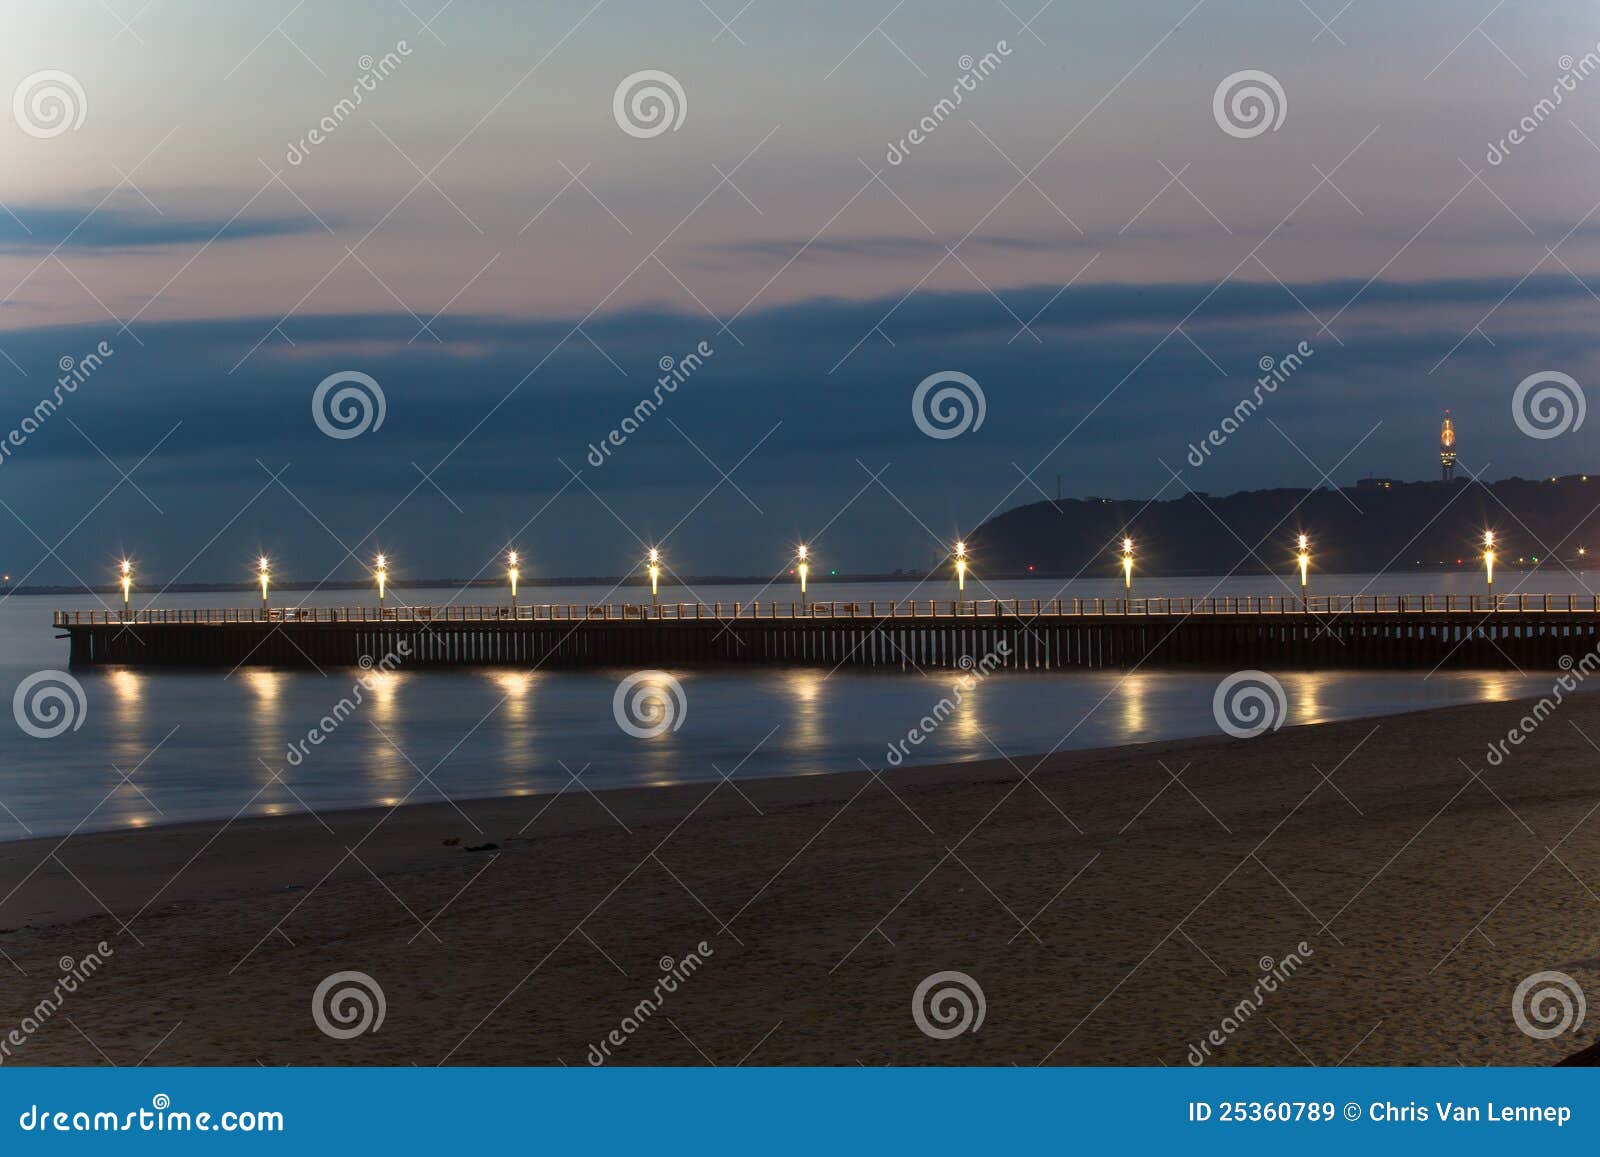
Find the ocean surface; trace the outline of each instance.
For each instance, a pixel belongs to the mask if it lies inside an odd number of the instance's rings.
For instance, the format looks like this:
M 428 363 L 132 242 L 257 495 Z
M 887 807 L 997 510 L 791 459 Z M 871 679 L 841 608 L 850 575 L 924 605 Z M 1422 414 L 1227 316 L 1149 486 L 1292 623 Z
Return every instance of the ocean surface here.
M 0 599 L 0 686 L 13 709 L 0 728 L 0 840 L 188 821 L 377 805 L 625 786 L 815 774 L 885 766 L 891 744 L 904 746 L 906 766 L 1026 756 L 1160 739 L 1220 735 L 1211 700 L 1224 671 L 996 672 L 964 692 L 958 708 L 914 745 L 904 742 L 961 676 L 840 669 L 685 670 L 670 672 L 683 690 L 676 728 L 641 739 L 619 725 L 612 700 L 631 670 L 535 671 L 502 668 L 365 672 L 360 669 L 159 672 L 110 668 L 72 673 L 83 690 L 81 713 L 71 695 L 57 703 L 69 716 L 28 717 L 36 738 L 19 721 L 18 689 L 39 672 L 66 668 L 67 648 L 50 625 L 51 611 L 103 607 L 94 596 L 14 596 Z M 1506 672 L 1280 672 L 1290 725 L 1543 694 L 1552 678 Z M 1314 590 L 1327 594 L 1472 593 L 1481 591 L 1481 574 L 1315 576 Z M 1258 577 L 1149 579 L 1136 595 L 1283 594 L 1279 579 Z M 1121 583 L 1113 580 L 995 582 L 988 590 L 1005 598 L 1117 596 Z M 1505 573 L 1497 584 L 1504 593 L 1587 593 L 1588 575 Z M 910 583 L 812 584 L 812 598 L 880 602 L 913 596 Z M 662 588 L 663 602 L 795 598 L 789 589 L 709 585 L 696 591 Z M 521 602 L 624 601 L 603 587 L 524 588 Z M 371 591 L 275 594 L 274 605 L 353 606 L 375 602 Z M 400 590 L 390 595 L 411 604 L 491 603 L 489 591 Z M 164 595 L 154 606 L 252 606 L 249 594 Z M 917 587 L 915 598 L 952 597 L 947 585 Z M 35 694 L 54 677 L 34 681 Z

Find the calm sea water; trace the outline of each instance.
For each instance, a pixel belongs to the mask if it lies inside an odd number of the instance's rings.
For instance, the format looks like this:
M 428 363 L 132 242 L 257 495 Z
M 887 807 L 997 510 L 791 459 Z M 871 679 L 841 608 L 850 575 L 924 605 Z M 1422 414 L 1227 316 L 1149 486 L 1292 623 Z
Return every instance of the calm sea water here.
M 630 671 L 423 670 L 373 674 L 357 708 L 294 764 L 288 754 L 367 674 L 355 668 L 327 671 L 156 672 L 120 669 L 76 672 L 87 702 L 80 727 L 50 738 L 33 738 L 8 716 L 0 728 L 0 840 L 181 821 L 344 807 L 560 791 L 577 775 L 592 788 L 810 774 L 884 766 L 887 751 L 948 692 L 955 675 L 789 669 L 676 671 L 687 703 L 678 729 L 644 740 L 623 732 L 613 715 L 613 694 Z M 1210 702 L 1220 674 L 1194 671 L 996 673 L 965 694 L 961 706 L 904 761 L 917 766 L 1218 733 Z M 1284 673 L 1289 725 L 1544 693 L 1550 678 L 1494 672 L 1335 672 Z M 15 596 L 0 601 L 0 685 L 9 704 L 21 682 L 39 670 L 65 667 L 68 651 L 49 624 L 51 610 L 101 607 L 93 597 Z M 1459 573 L 1372 581 L 1369 576 L 1317 576 L 1323 593 L 1472 593 L 1480 578 Z M 1151 579 L 1144 592 L 1175 595 L 1284 593 L 1277 579 Z M 994 584 L 999 596 L 1030 598 L 1115 596 L 1120 582 L 1076 581 L 1065 592 L 1052 580 Z M 908 585 L 823 583 L 812 597 L 860 601 L 908 597 Z M 1569 574 L 1503 575 L 1502 590 L 1568 594 L 1582 589 Z M 490 602 L 485 592 L 405 590 L 399 596 L 413 604 Z M 705 601 L 789 598 L 789 592 L 722 585 L 696 591 Z M 605 588 L 526 590 L 524 601 L 604 602 Z M 283 595 L 284 605 L 354 605 L 373 596 L 343 591 Z M 247 594 L 163 596 L 161 606 L 249 606 Z M 662 588 L 663 601 L 693 601 L 694 592 Z M 950 597 L 950 590 L 921 587 L 915 597 Z

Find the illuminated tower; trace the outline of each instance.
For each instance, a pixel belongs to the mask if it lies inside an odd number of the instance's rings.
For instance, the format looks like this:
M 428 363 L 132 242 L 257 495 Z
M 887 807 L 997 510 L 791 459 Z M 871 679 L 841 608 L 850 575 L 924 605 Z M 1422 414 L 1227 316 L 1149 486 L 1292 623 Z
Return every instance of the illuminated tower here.
M 1453 480 L 1456 459 L 1455 436 L 1449 410 L 1446 409 L 1440 435 L 1440 458 L 1442 473 L 1442 480 L 1447 482 Z

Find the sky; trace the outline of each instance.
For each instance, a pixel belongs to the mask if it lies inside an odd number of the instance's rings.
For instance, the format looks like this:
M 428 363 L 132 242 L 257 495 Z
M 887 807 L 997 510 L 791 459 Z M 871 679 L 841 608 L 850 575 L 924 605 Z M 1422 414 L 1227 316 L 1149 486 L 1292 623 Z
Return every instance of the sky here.
M 284 579 L 358 578 L 381 549 L 398 577 L 491 574 L 514 547 L 532 576 L 626 573 L 654 543 L 681 575 L 775 573 L 801 539 L 841 572 L 928 567 L 989 514 L 1056 495 L 1143 498 L 1435 475 L 1441 413 L 1454 411 L 1462 468 L 1489 478 L 1599 470 L 1586 424 L 1536 438 L 1518 420 L 1516 387 L 1533 373 L 1565 373 L 1579 396 L 1598 373 L 1589 335 L 1600 318 L 1600 81 L 1582 62 L 1600 58 L 1600 9 L 1579 3 L 1180 0 L 1109 6 L 1035 1 L 552 0 L 536 5 L 473 0 L 30 0 L 8 6 L 0 73 L 11 111 L 0 132 L 0 569 L 31 583 L 106 582 L 123 553 L 163 581 L 247 580 L 262 551 Z M 1192 454 L 1248 397 L 1260 405 L 1205 454 Z M 655 83 L 673 109 L 660 119 L 627 97 Z M 1226 98 L 1254 86 L 1272 107 L 1261 120 Z M 1267 392 L 1256 380 L 1292 352 L 1299 363 Z

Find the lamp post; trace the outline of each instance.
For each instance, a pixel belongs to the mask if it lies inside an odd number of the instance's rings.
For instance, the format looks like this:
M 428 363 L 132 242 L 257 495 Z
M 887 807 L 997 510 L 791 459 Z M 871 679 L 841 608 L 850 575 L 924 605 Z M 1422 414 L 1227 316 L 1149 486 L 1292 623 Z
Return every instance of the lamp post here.
M 269 560 L 263 555 L 258 558 L 258 574 L 261 591 L 263 618 L 267 618 L 268 608 L 268 592 L 270 572 L 269 567 Z
M 1301 533 L 1298 537 L 1298 552 L 1297 559 L 1299 567 L 1302 598 L 1303 606 L 1308 606 L 1308 571 L 1310 558 L 1308 536 Z
M 1131 578 L 1133 566 L 1133 542 L 1131 537 L 1124 537 L 1122 541 L 1122 564 L 1125 582 L 1125 592 L 1131 595 Z
M 809 567 L 809 547 L 805 544 L 800 544 L 797 548 L 797 570 L 800 588 L 802 609 L 807 605 L 807 582 Z
M 658 586 L 661 569 L 660 562 L 660 552 L 658 548 L 651 547 L 648 553 L 648 570 L 651 582 L 652 607 L 659 614 L 658 591 Z
M 120 563 L 120 580 L 123 596 L 123 610 L 125 619 L 129 617 L 130 609 L 130 596 L 132 577 L 131 562 L 124 558 Z
M 1493 531 L 1487 530 L 1483 534 L 1484 556 L 1486 575 L 1486 587 L 1490 599 L 1491 609 L 1493 609 L 1493 590 L 1495 554 L 1495 535 Z
M 511 603 L 514 618 L 517 598 L 517 587 L 519 576 L 519 553 L 513 550 L 508 553 L 508 575 L 510 587 Z
M 958 540 L 955 544 L 954 552 L 955 564 L 958 586 L 958 597 L 964 593 L 965 576 L 967 568 L 966 545 L 964 541 Z
M 380 609 L 380 614 L 384 606 L 386 595 L 387 574 L 386 555 L 380 553 L 376 557 L 375 575 L 377 580 Z

